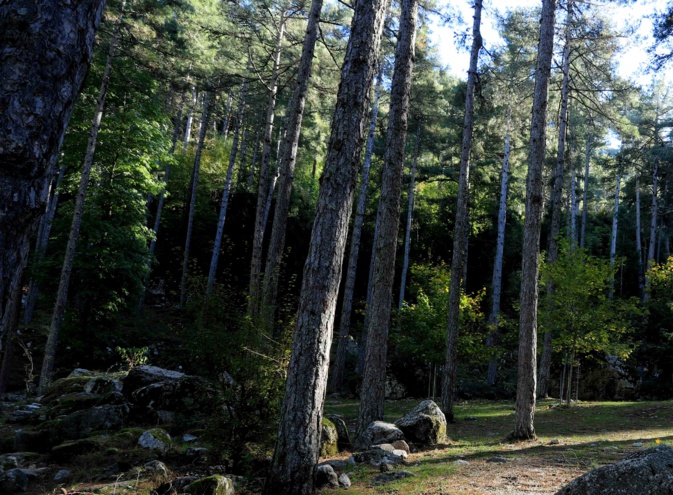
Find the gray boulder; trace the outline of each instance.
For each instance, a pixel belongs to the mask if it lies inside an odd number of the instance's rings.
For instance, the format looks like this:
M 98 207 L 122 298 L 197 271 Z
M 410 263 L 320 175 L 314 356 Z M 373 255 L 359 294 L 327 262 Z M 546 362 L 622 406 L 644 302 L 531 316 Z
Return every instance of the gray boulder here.
M 339 486 L 346 489 L 350 488 L 351 484 L 351 481 L 347 474 L 343 473 L 338 477 L 338 482 Z
M 326 417 L 333 423 L 336 428 L 338 437 L 337 444 L 339 451 L 351 449 L 351 442 L 348 429 L 346 423 L 341 415 L 333 414 Z
M 145 365 L 143 366 L 136 366 L 131 369 L 123 381 L 123 392 L 128 398 L 136 390 L 151 384 L 166 381 L 175 381 L 187 375 L 176 371 L 168 370 L 154 366 Z
M 0 474 L 0 493 L 9 494 L 27 491 L 28 485 L 28 477 L 24 470 L 15 468 Z
M 623 461 L 595 469 L 577 478 L 557 492 L 557 495 L 658 495 L 673 494 L 673 448 L 668 446 L 660 446 L 633 453 Z
M 353 457 L 356 464 L 361 464 L 365 463 L 377 467 L 383 464 L 387 464 L 396 465 L 404 462 L 403 458 L 392 453 L 378 448 L 355 453 Z
M 321 436 L 320 457 L 329 457 L 338 454 L 338 437 L 337 430 L 333 422 L 326 418 L 323 418 L 322 423 Z
M 83 438 L 97 431 L 117 431 L 121 428 L 128 413 L 128 407 L 125 405 L 104 405 L 78 411 L 54 420 L 48 421 L 40 425 L 37 433 L 46 434 L 46 439 L 52 446 L 67 440 L 74 440 Z
M 191 483 L 184 488 L 185 492 L 191 495 L 234 495 L 234 484 L 230 478 L 220 475 L 214 475 L 199 479 Z
M 374 421 L 358 436 L 354 443 L 355 450 L 367 450 L 373 445 L 384 444 L 386 443 L 391 444 L 399 440 L 403 440 L 405 436 L 401 429 L 393 424 L 380 421 Z
M 409 471 L 399 470 L 400 471 L 386 472 L 381 474 L 375 477 L 372 482 L 373 485 L 381 485 L 389 483 L 393 481 L 416 476 L 415 474 Z
M 138 440 L 138 445 L 145 448 L 158 451 L 164 453 L 168 451 L 172 444 L 172 440 L 169 434 L 165 430 L 158 428 L 153 428 L 155 429 L 148 430 L 142 433 Z
M 315 484 L 316 488 L 322 488 L 327 486 L 335 488 L 339 487 L 339 478 L 334 470 L 331 465 L 327 464 L 322 464 L 317 467 L 316 472 Z
M 411 442 L 424 445 L 435 445 L 445 443 L 447 439 L 446 432 L 447 423 L 445 416 L 436 403 L 430 399 L 422 402 L 411 412 L 402 418 L 396 421 L 395 425 L 403 432 L 406 439 Z

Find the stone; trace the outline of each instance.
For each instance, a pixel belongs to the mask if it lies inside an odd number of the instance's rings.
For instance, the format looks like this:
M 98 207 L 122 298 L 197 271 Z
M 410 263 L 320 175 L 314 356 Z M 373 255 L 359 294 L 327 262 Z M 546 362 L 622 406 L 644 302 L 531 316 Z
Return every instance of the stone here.
M 220 475 L 213 475 L 192 482 L 184 488 L 185 492 L 191 495 L 234 495 L 234 486 L 232 481 L 230 478 Z
M 172 444 L 171 436 L 164 430 L 159 428 L 148 430 L 142 433 L 138 440 L 138 444 L 142 447 L 158 451 L 163 453 L 167 452 Z
M 151 384 L 166 381 L 175 381 L 187 375 L 180 372 L 165 369 L 154 366 L 145 365 L 141 366 L 136 366 L 131 369 L 123 381 L 123 393 L 129 398 L 134 391 Z
M 339 480 L 337 475 L 331 465 L 327 464 L 322 464 L 317 467 L 316 472 L 315 486 L 320 489 L 327 486 L 335 488 L 339 487 Z
M 398 441 L 392 443 L 392 446 L 397 450 L 403 450 L 408 454 L 412 453 L 411 452 L 410 448 L 406 441 L 402 440 L 398 440 Z
M 51 446 L 67 440 L 74 440 L 83 438 L 97 431 L 118 431 L 123 425 L 128 412 L 128 405 L 107 405 L 97 406 L 92 408 L 74 412 L 66 416 L 43 423 L 38 427 L 38 431 L 48 432 L 48 437 Z
M 330 465 L 337 473 L 346 471 L 350 471 L 354 469 L 356 464 L 353 456 L 352 456 L 345 460 L 335 459 L 327 460 L 318 465 Z
M 323 418 L 322 423 L 320 453 L 320 457 L 330 457 L 338 454 L 338 445 L 337 447 L 338 437 L 337 430 L 334 424 L 328 418 Z
M 349 478 L 347 474 L 343 473 L 338 477 L 338 482 L 339 486 L 346 489 L 350 488 L 351 484 L 350 478 Z
M 0 455 L 0 472 L 23 466 L 27 462 L 36 459 L 40 455 L 32 452 L 16 452 L 12 453 L 4 454 Z
M 185 443 L 193 442 L 197 440 L 199 438 L 195 436 L 190 434 L 184 434 L 182 438 L 182 441 Z
M 375 477 L 372 482 L 373 485 L 381 485 L 389 483 L 393 481 L 400 480 L 409 477 L 415 477 L 415 474 L 405 470 L 397 470 L 399 471 L 389 472 L 383 473 Z
M 375 449 L 377 448 L 391 453 L 395 450 L 395 448 L 392 444 L 384 443 L 385 444 L 374 445 L 370 448 Z
M 185 488 L 192 483 L 197 480 L 197 477 L 191 476 L 181 477 L 169 481 L 160 485 L 155 491 L 159 495 L 176 495 L 180 493 L 184 493 Z
M 163 479 L 167 479 L 169 474 L 167 466 L 162 462 L 158 460 L 153 460 L 143 465 L 141 472 L 147 473 L 151 473 L 153 475 L 161 477 Z
M 57 472 L 53 478 L 53 481 L 57 482 L 61 482 L 69 480 L 72 476 L 72 472 L 66 469 L 62 469 Z
M 403 458 L 380 449 L 373 449 L 356 453 L 353 456 L 355 463 L 360 464 L 365 463 L 374 466 L 379 466 L 383 463 L 389 463 L 395 465 L 405 462 Z
M 620 462 L 595 469 L 577 478 L 558 491 L 556 495 L 600 495 L 604 494 L 617 495 L 657 495 L 673 493 L 673 448 L 668 446 L 658 446 L 633 453 L 624 460 Z
M 487 462 L 492 463 L 507 463 L 508 461 L 507 459 L 501 456 L 495 456 L 488 459 Z
M 395 424 L 403 433 L 406 440 L 423 445 L 435 445 L 445 443 L 447 439 L 446 432 L 447 423 L 445 416 L 436 403 L 430 399 L 422 402 L 411 412 L 402 418 L 396 421 Z
M 455 465 L 464 466 L 470 465 L 470 462 L 467 461 L 462 459 L 459 459 L 455 461 L 454 462 Z
M 393 424 L 380 421 L 374 421 L 358 436 L 354 443 L 355 450 L 367 450 L 373 445 L 388 443 L 392 443 L 398 440 L 403 440 L 405 436 L 401 429 Z
M 558 445 L 560 444 L 560 440 L 558 439 L 553 439 L 548 443 L 551 445 Z
M 398 449 L 394 449 L 392 452 L 392 454 L 402 458 L 402 459 L 406 459 L 408 457 L 408 453 L 404 450 Z
M 641 442 L 636 442 L 631 445 L 634 447 L 642 447 L 643 445 L 643 443 Z
M 344 419 L 341 415 L 334 414 L 326 416 L 334 425 L 336 428 L 338 437 L 337 444 L 339 451 L 347 450 L 351 448 L 351 442 L 348 429 Z
M 385 462 L 384 462 L 379 465 L 380 472 L 389 472 L 394 470 L 394 466 L 392 464 Z
M 15 468 L 0 474 L 0 493 L 8 494 L 27 491 L 28 485 L 28 476 L 22 469 Z
M 68 378 L 77 377 L 85 377 L 92 376 L 95 374 L 89 370 L 81 368 L 75 368 L 68 376 Z
M 185 452 L 185 454 L 189 457 L 203 457 L 208 453 L 208 449 L 203 447 L 189 447 Z

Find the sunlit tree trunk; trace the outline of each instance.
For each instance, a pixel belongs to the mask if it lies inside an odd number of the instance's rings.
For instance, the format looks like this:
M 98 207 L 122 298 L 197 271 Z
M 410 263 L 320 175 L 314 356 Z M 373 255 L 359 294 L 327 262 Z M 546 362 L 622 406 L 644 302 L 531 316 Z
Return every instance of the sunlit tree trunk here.
M 186 122 L 184 138 L 183 143 L 183 151 L 186 152 L 188 148 L 191 137 L 191 131 L 193 124 L 193 119 L 194 111 L 197 105 L 197 95 L 195 85 L 191 85 L 191 104 L 189 107 L 189 111 Z
M 279 164 L 280 176 L 268 251 L 265 266 L 262 293 L 262 306 L 266 328 L 271 328 L 273 324 L 273 317 L 275 310 L 280 268 L 285 241 L 285 237 L 299 141 L 304 110 L 314 54 L 322 5 L 322 0 L 312 0 L 301 57 L 298 70 L 295 89 L 288 109 L 287 126 Z
M 636 194 L 635 210 L 636 218 L 636 250 L 638 261 L 638 271 L 639 291 L 641 300 L 645 301 L 645 284 L 642 249 L 641 230 L 641 214 L 640 195 L 639 176 L 636 171 L 635 195 Z
M 584 184 L 581 226 L 580 243 L 580 248 L 585 248 L 586 236 L 587 211 L 588 209 L 588 190 L 591 155 L 591 134 L 587 138 L 585 161 Z
M 189 266 L 189 260 L 191 241 L 196 205 L 198 180 L 200 171 L 201 157 L 210 114 L 210 95 L 207 91 L 204 102 L 202 119 L 203 123 L 199 137 L 195 157 L 195 161 L 192 175 L 189 206 L 187 223 L 187 227 L 183 257 L 182 273 L 180 287 L 180 296 L 179 305 L 183 309 L 187 300 L 187 285 Z
M 465 112 L 460 161 L 460 173 L 454 233 L 448 308 L 448 327 L 446 344 L 445 363 L 442 374 L 441 407 L 448 420 L 453 420 L 453 396 L 455 387 L 457 364 L 457 347 L 459 326 L 460 304 L 460 297 L 462 288 L 467 255 L 467 247 L 469 235 L 468 213 L 470 158 L 473 129 L 474 107 L 474 95 L 477 76 L 477 68 L 479 52 L 482 46 L 482 40 L 480 32 L 482 0 L 475 0 L 472 32 L 473 36 L 466 92 Z
M 393 76 L 391 86 L 387 141 L 381 187 L 381 213 L 378 234 L 374 241 L 375 256 L 373 265 L 371 302 L 367 309 L 368 314 L 367 342 L 359 408 L 358 431 L 363 431 L 373 420 L 382 420 L 385 395 L 385 382 L 387 358 L 387 341 L 393 301 L 392 295 L 399 224 L 404 158 L 408 121 L 409 101 L 415 52 L 417 0 L 402 0 Z
M 231 114 L 232 110 L 233 98 L 232 92 L 229 92 L 227 100 L 226 110 L 225 113 L 225 117 L 223 121 L 222 134 L 222 141 L 226 141 L 231 123 Z
M 267 108 L 265 130 L 263 140 L 263 148 L 259 174 L 259 179 L 254 230 L 251 261 L 249 287 L 248 314 L 255 319 L 259 316 L 260 305 L 263 244 L 266 223 L 265 216 L 267 198 L 270 187 L 269 171 L 274 123 L 280 60 L 286 20 L 285 13 L 281 11 L 277 35 L 272 76 L 269 85 L 269 100 Z
M 95 33 L 103 11 L 105 0 L 88 0 L 66 3 L 49 0 L 15 0 L 0 4 L 0 78 L 4 102 L 0 117 L 0 235 L 0 338 L 8 330 L 13 312 L 13 296 L 21 282 L 21 277 L 29 256 L 30 240 L 46 207 L 50 183 L 56 173 L 58 154 L 72 110 L 89 67 Z
M 614 295 L 614 288 L 615 284 L 614 279 L 614 273 L 616 252 L 619 205 L 619 198 L 621 182 L 621 166 L 620 168 L 617 177 L 612 223 L 610 251 L 610 264 L 613 272 L 611 278 L 608 298 L 612 299 Z
M 544 200 L 544 188 L 543 173 L 546 139 L 548 93 L 553 49 L 556 0 L 543 0 L 540 25 L 540 34 L 535 75 L 535 86 L 531 125 L 529 162 L 527 178 L 524 232 L 522 250 L 522 279 L 521 283 L 517 394 L 516 401 L 515 425 L 512 437 L 516 439 L 530 439 L 535 437 L 534 418 L 536 395 L 537 311 L 540 235 Z
M 359 161 L 364 138 L 364 122 L 370 102 L 370 92 L 387 4 L 386 0 L 355 3 L 349 41 L 346 50 L 326 158 L 303 278 L 284 399 L 282 405 L 279 430 L 271 466 L 266 479 L 263 495 L 312 495 L 314 491 L 314 478 L 319 452 L 323 406 L 325 395 L 334 317 Z
M 216 278 L 217 269 L 228 205 L 234 169 L 236 161 L 239 137 L 241 133 L 241 126 L 238 125 L 235 131 L 232 143 L 231 151 L 221 202 L 217 227 L 209 271 L 206 290 L 206 296 L 209 296 Z M 247 81 L 242 84 L 238 107 L 237 117 L 239 123 L 243 122 L 248 90 L 248 85 Z M 241 146 L 241 154 L 243 154 L 243 146 Z
M 508 109 L 507 126 L 505 141 L 503 163 L 502 167 L 498 222 L 497 239 L 492 282 L 492 303 L 491 310 L 488 321 L 491 330 L 486 343 L 489 348 L 495 346 L 499 337 L 498 327 L 499 321 L 502 281 L 502 274 L 506 223 L 508 183 L 509 173 L 510 139 L 510 120 L 511 110 Z M 487 381 L 488 385 L 494 385 L 496 380 L 497 364 L 493 356 L 489 363 L 487 375 Z
M 644 268 L 645 272 L 645 284 L 644 299 L 649 301 L 649 287 L 650 283 L 648 273 L 651 265 L 655 260 L 655 249 L 657 233 L 658 199 L 658 175 L 659 159 L 655 156 L 652 169 L 652 194 L 651 211 L 650 232 L 648 252 L 646 263 Z M 655 137 L 655 146 L 658 140 Z
M 332 379 L 332 389 L 337 392 L 343 391 L 344 385 L 348 335 L 349 335 L 359 252 L 365 211 L 373 148 L 382 82 L 383 64 L 380 63 L 376 81 L 374 101 L 372 106 L 368 137 L 366 142 L 365 155 L 360 176 L 360 185 L 349 254 L 344 290 L 344 294 L 337 338 L 337 349 Z
M 562 212 L 563 180 L 566 156 L 566 141 L 568 128 L 570 83 L 569 79 L 570 71 L 571 37 L 570 27 L 572 16 L 572 1 L 569 0 L 565 31 L 565 43 L 563 55 L 563 75 L 557 156 L 551 195 L 551 225 L 548 243 L 547 263 L 554 264 L 558 258 L 560 229 Z M 553 332 L 548 328 L 544 335 L 543 348 L 539 368 L 539 380 L 537 386 L 537 393 L 539 398 L 544 398 L 548 396 L 549 383 L 551 376 L 551 368 L 553 348 Z M 552 283 L 546 288 L 549 295 L 553 294 L 554 288 Z M 549 297 L 549 304 L 554 304 L 553 297 Z M 572 217 L 572 206 L 567 214 Z M 574 186 L 574 181 L 571 181 L 571 191 Z
M 42 395 L 50 384 L 59 336 L 66 308 L 70 280 L 84 208 L 85 199 L 103 113 L 110 79 L 110 73 L 115 54 L 125 7 L 125 0 L 123 0 L 110 43 L 108 54 L 89 135 L 75 206 L 57 292 L 42 365 L 38 390 L 38 394 Z

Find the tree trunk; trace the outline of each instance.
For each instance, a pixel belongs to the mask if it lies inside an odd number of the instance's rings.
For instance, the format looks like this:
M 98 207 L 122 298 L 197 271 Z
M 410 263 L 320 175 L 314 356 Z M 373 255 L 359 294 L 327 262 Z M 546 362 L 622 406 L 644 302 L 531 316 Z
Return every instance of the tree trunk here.
M 222 141 L 226 141 L 231 122 L 231 114 L 233 99 L 231 90 L 228 95 L 224 121 L 223 120 L 222 137 Z
M 571 158 L 570 162 L 571 169 L 570 196 L 570 208 L 569 213 L 571 221 L 570 222 L 570 241 L 572 249 L 576 249 L 577 245 L 577 212 L 576 175 L 576 170 Z M 573 156 L 572 150 L 571 152 L 571 157 Z
M 362 169 L 360 176 L 360 186 L 351 240 L 344 291 L 344 295 L 337 338 L 337 350 L 333 370 L 332 387 L 333 391 L 340 392 L 344 390 L 345 371 L 347 348 L 347 339 L 350 332 L 350 327 L 360 245 L 365 211 L 373 148 L 382 82 L 383 64 L 380 63 L 376 81 L 374 101 L 371 112 L 369 130 Z
M 325 396 L 332 330 L 357 173 L 357 168 L 364 138 L 364 121 L 370 101 L 370 90 L 374 72 L 374 63 L 379 47 L 387 1 L 355 2 L 351 32 L 344 60 L 325 164 L 307 259 L 305 265 L 296 324 L 277 441 L 271 467 L 263 491 L 263 495 L 312 495 L 314 491 L 314 476 L 319 453 L 323 404 Z
M 645 301 L 649 300 L 649 290 L 650 282 L 648 272 L 652 264 L 655 260 L 655 250 L 657 227 L 658 201 L 658 172 L 659 160 L 655 157 L 652 170 L 652 192 L 651 215 L 650 232 L 648 252 L 647 257 L 647 261 L 644 268 L 645 272 L 645 282 L 644 299 Z M 655 136 L 655 146 L 657 141 Z
M 619 205 L 619 198 L 621 182 L 621 167 L 618 172 L 617 179 L 614 204 L 612 226 L 610 252 L 610 263 L 612 271 L 608 298 L 612 299 L 614 295 L 614 273 L 616 252 Z
M 51 381 L 51 377 L 58 344 L 58 339 L 66 308 L 70 277 L 72 271 L 83 213 L 88 184 L 95 151 L 109 84 L 111 68 L 114 58 L 125 7 L 125 0 L 123 0 L 111 39 L 94 115 L 90 129 L 87 147 L 83 164 L 80 181 L 61 273 L 58 289 L 47 340 L 38 389 L 38 394 L 43 395 Z
M 259 315 L 260 305 L 263 244 L 265 228 L 266 223 L 264 218 L 265 214 L 267 195 L 270 187 L 269 170 L 274 122 L 280 59 L 286 19 L 285 12 L 281 12 L 281 17 L 277 34 L 272 76 L 269 88 L 269 100 L 267 108 L 262 157 L 260 168 L 252 251 L 249 286 L 248 315 L 255 320 Z
M 558 258 L 560 229 L 562 213 L 563 182 L 565 159 L 566 143 L 569 115 L 568 111 L 570 91 L 569 81 L 570 71 L 571 37 L 572 1 L 569 1 L 565 32 L 565 43 L 563 55 L 563 76 L 561 100 L 560 122 L 558 134 L 558 144 L 556 164 L 551 198 L 551 226 L 549 234 L 547 260 L 548 264 L 554 264 Z M 546 398 L 548 394 L 553 350 L 553 331 L 549 329 L 545 332 L 539 368 L 539 379 L 537 389 L 538 398 Z M 549 295 L 553 294 L 554 288 L 552 283 L 546 288 Z M 549 304 L 554 304 L 553 297 L 549 297 Z M 571 180 L 571 191 L 575 185 Z M 573 214 L 569 210 L 569 216 Z
M 636 252 L 638 260 L 638 277 L 640 297 L 642 301 L 646 301 L 644 271 L 642 253 L 641 228 L 641 216 L 640 199 L 639 176 L 636 172 L 635 196 L 636 195 L 635 209 L 636 219 Z
M 187 282 L 189 266 L 189 258 L 197 195 L 197 189 L 199 177 L 201 157 L 210 114 L 210 95 L 207 91 L 204 102 L 201 131 L 199 135 L 199 139 L 195 156 L 195 162 L 191 181 L 190 200 L 188 213 L 187 226 L 183 259 L 182 273 L 180 287 L 180 294 L 179 307 L 184 308 L 187 298 Z
M 409 182 L 408 198 L 407 220 L 405 232 L 403 263 L 401 275 L 399 296 L 398 303 L 398 310 L 402 309 L 405 297 L 405 291 L 408 271 L 409 269 L 409 255 L 410 251 L 412 218 L 414 205 L 415 193 L 415 179 L 420 151 L 420 141 L 422 122 L 419 120 L 416 132 L 415 147 Z
M 104 0 L 84 0 L 67 4 L 50 0 L 17 0 L 0 4 L 0 79 L 2 83 L 0 122 L 0 209 L 0 338 L 9 326 L 12 313 L 12 297 L 21 281 L 21 276 L 28 260 L 30 240 L 45 209 L 48 198 L 49 184 L 55 174 L 58 154 L 73 107 L 88 71 L 95 34 L 105 4 Z
M 238 142 L 241 131 L 241 126 L 239 125 L 234 133 L 225 183 L 224 185 L 216 233 L 207 283 L 206 293 L 206 297 L 209 296 L 215 281 L 221 244 L 230 194 L 232 180 L 234 168 L 236 161 Z M 248 89 L 247 81 L 242 84 L 238 108 L 238 122 L 242 123 L 243 121 Z
M 288 111 L 287 124 L 280 162 L 280 177 L 268 252 L 265 267 L 261 300 L 263 309 L 266 328 L 273 328 L 273 317 L 275 310 L 279 276 L 284 244 L 299 141 L 307 91 L 310 78 L 323 0 L 312 0 L 296 81 L 296 85 Z
M 548 91 L 553 51 L 554 25 L 556 0 L 543 0 L 540 27 L 540 37 L 537 60 L 530 140 L 529 164 L 527 177 L 525 219 L 524 227 L 522 265 L 522 276 L 520 300 L 520 318 L 517 391 L 515 421 L 515 427 L 511 437 L 517 439 L 530 439 L 535 437 L 534 421 L 536 381 L 537 317 L 539 259 L 541 222 L 544 204 L 544 190 L 543 173 L 546 139 Z
M 491 311 L 488 321 L 491 331 L 487 339 L 486 343 L 488 347 L 494 347 L 499 339 L 498 332 L 502 283 L 502 275 L 504 248 L 506 221 L 509 166 L 510 146 L 510 122 L 511 110 L 508 109 L 507 126 L 505 138 L 505 142 L 501 181 L 498 221 L 497 240 L 492 282 L 492 292 L 493 290 Z M 493 356 L 489 363 L 487 375 L 487 383 L 491 386 L 495 385 L 496 378 L 497 364 Z
M 42 217 L 35 248 L 35 257 L 36 261 L 41 261 L 45 256 L 52 226 L 59 200 L 60 192 L 60 185 L 66 168 L 63 164 L 60 169 L 57 177 L 52 186 L 52 193 L 48 202 L 46 213 Z M 35 278 L 31 277 L 29 284 L 29 288 L 24 311 L 24 323 L 27 324 L 31 323 L 39 293 L 39 283 Z
M 261 143 L 260 136 L 260 132 L 258 131 L 255 136 L 255 146 L 251 163 L 249 173 L 247 187 L 248 190 L 252 191 L 254 183 L 254 176 L 255 168 L 259 151 L 259 148 Z
M 463 281 L 467 255 L 467 247 L 469 236 L 468 214 L 470 157 L 473 128 L 474 106 L 474 95 L 477 76 L 477 68 L 479 52 L 482 46 L 482 40 L 480 31 L 482 0 L 475 0 L 474 7 L 473 36 L 466 92 L 466 102 L 460 162 L 460 173 L 454 234 L 448 309 L 448 326 L 445 359 L 445 364 L 442 374 L 441 408 L 449 421 L 453 421 L 453 395 L 455 388 L 460 307 L 460 297 Z
M 583 201 L 581 225 L 580 244 L 580 248 L 585 248 L 586 230 L 588 203 L 588 190 L 589 178 L 591 155 L 591 138 L 590 134 L 587 138 L 585 161 L 584 186 L 583 195 Z
M 402 0 L 394 68 L 391 86 L 387 143 L 384 159 L 381 189 L 381 214 L 378 233 L 374 240 L 375 254 L 373 267 L 371 304 L 367 307 L 368 316 L 367 341 L 359 410 L 358 432 L 362 431 L 373 421 L 383 419 L 387 360 L 387 341 L 393 300 L 392 296 L 399 225 L 404 157 L 408 122 L 409 98 L 415 54 L 416 20 L 418 5 L 417 0 Z

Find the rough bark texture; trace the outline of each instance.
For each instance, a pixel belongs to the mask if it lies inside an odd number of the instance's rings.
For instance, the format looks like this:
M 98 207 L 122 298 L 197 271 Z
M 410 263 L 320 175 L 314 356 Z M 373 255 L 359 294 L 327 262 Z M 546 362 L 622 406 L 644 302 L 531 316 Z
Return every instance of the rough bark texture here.
M 248 315 L 257 319 L 260 304 L 263 242 L 266 222 L 265 218 L 266 205 L 269 188 L 269 171 L 276 101 L 280 59 L 285 25 L 284 13 L 282 13 L 277 34 L 276 47 L 272 76 L 269 86 L 269 100 L 267 108 L 265 130 L 263 138 L 263 148 L 260 168 L 254 230 L 250 273 L 249 288 Z
M 568 109 L 570 88 L 569 84 L 571 44 L 570 26 L 571 22 L 572 2 L 569 0 L 565 32 L 565 43 L 563 55 L 563 76 L 561 98 L 561 105 L 556 164 L 551 195 L 551 224 L 548 242 L 547 263 L 554 264 L 558 258 L 560 229 L 562 212 L 563 180 L 566 156 L 566 139 L 568 127 L 569 113 Z M 553 332 L 549 329 L 545 334 L 539 369 L 537 392 L 538 398 L 544 398 L 548 396 L 548 389 L 550 380 L 553 346 Z M 553 284 L 550 284 L 547 289 L 548 294 L 552 294 L 554 290 Z M 554 300 L 550 299 L 550 305 Z M 572 215 L 569 210 L 568 215 Z
M 76 200 L 57 292 L 42 365 L 38 390 L 39 395 L 44 393 L 50 383 L 58 343 L 59 335 L 66 309 L 70 278 L 72 271 L 83 214 L 89 179 L 96 147 L 98 134 L 100 127 L 110 80 L 111 67 L 115 56 L 116 46 L 124 13 L 125 2 L 123 0 L 111 40 L 95 110 L 90 129 Z
M 379 64 L 379 69 L 376 82 L 374 101 L 371 112 L 369 131 L 366 144 L 365 155 L 360 176 L 360 185 L 351 241 L 344 290 L 344 294 L 337 338 L 337 350 L 333 369 L 332 384 L 333 390 L 338 392 L 343 391 L 345 378 L 345 369 L 347 349 L 347 340 L 349 335 L 359 252 L 366 205 L 367 192 L 369 181 L 371 163 L 381 89 L 383 64 Z
M 520 318 L 517 392 L 514 430 L 512 436 L 516 439 L 530 439 L 535 437 L 534 423 L 536 380 L 537 324 L 539 256 L 541 225 L 544 202 L 543 168 L 544 164 L 546 139 L 548 92 L 552 59 L 556 0 L 543 0 L 540 27 L 540 37 L 536 67 L 535 84 L 530 143 L 523 245 L 522 276 L 520 300 Z
M 641 219 L 640 196 L 639 176 L 636 172 L 635 194 L 636 194 L 635 208 L 636 220 L 636 252 L 638 260 L 638 270 L 639 292 L 641 300 L 645 301 L 645 282 L 643 266 L 641 230 Z
M 504 247 L 506 222 L 509 169 L 510 143 L 510 123 L 508 118 L 505 140 L 504 154 L 502 171 L 498 219 L 498 225 L 496 249 L 492 281 L 492 304 L 488 322 L 492 329 L 487 339 L 486 343 L 489 348 L 495 346 L 498 340 L 498 325 L 500 309 Z M 487 379 L 488 385 L 494 385 L 496 380 L 497 363 L 492 357 L 488 365 Z
M 411 239 L 411 232 L 415 193 L 415 179 L 420 151 L 420 140 L 422 124 L 419 121 L 416 133 L 414 156 L 411 169 L 409 183 L 408 198 L 407 221 L 405 231 L 404 243 L 403 264 L 401 274 L 400 287 L 398 303 L 398 310 L 401 310 L 404 302 L 407 276 L 409 265 L 409 259 Z
M 199 134 L 199 139 L 195 156 L 195 162 L 191 182 L 190 198 L 188 216 L 188 220 L 183 257 L 183 263 L 180 290 L 180 298 L 179 303 L 180 307 L 184 307 L 187 299 L 187 284 L 191 238 L 193 226 L 197 195 L 197 189 L 199 177 L 201 156 L 208 125 L 210 106 L 210 94 L 207 93 L 204 101 L 201 131 Z
M 215 282 L 221 244 L 230 194 L 234 168 L 236 161 L 239 137 L 241 132 L 240 124 L 236 129 L 233 138 L 229 161 L 221 203 L 216 233 L 207 283 L 206 295 L 209 295 Z M 244 82 L 241 88 L 238 107 L 238 123 L 243 122 L 248 89 L 248 83 Z M 241 146 L 241 155 L 244 153 L 243 146 Z
M 442 373 L 441 407 L 448 421 L 453 421 L 453 396 L 455 385 L 457 362 L 457 341 L 459 328 L 460 298 L 467 258 L 467 247 L 469 235 L 468 205 L 469 201 L 469 184 L 470 158 L 473 129 L 474 103 L 474 95 L 477 76 L 478 55 L 482 45 L 482 40 L 480 32 L 482 1 L 476 0 L 474 6 L 473 31 L 473 37 L 466 92 L 466 102 L 460 162 L 460 172 L 455 223 L 454 229 L 450 287 L 449 292 L 447 334 L 445 364 Z
M 580 248 L 584 248 L 585 246 L 588 203 L 588 188 L 590 168 L 591 152 L 591 136 L 587 136 L 587 141 L 585 159 L 584 185 L 583 196 L 582 217 L 581 221 L 580 244 Z
M 35 1 L 17 0 L 0 4 L 0 111 L 0 231 L 0 336 L 7 330 L 11 313 L 11 296 L 21 282 L 20 276 L 28 258 L 30 237 L 35 230 L 48 200 L 49 184 L 56 171 L 57 157 L 74 104 L 88 70 L 95 32 L 101 17 L 105 0 L 88 0 L 67 4 L 50 0 Z
M 387 353 L 387 341 L 393 300 L 392 296 L 399 225 L 400 209 L 410 91 L 415 52 L 417 0 L 402 0 L 394 69 L 391 87 L 387 143 L 383 167 L 379 227 L 374 243 L 375 254 L 372 270 L 372 292 L 370 304 L 366 309 L 369 314 L 364 369 L 360 397 L 358 432 L 362 431 L 373 421 L 383 419 L 383 408 L 385 396 Z
M 275 310 L 280 268 L 285 241 L 286 228 L 292 190 L 297 153 L 306 98 L 311 72 L 323 0 L 313 0 L 309 11 L 307 27 L 298 70 L 296 85 L 288 111 L 287 124 L 280 163 L 280 177 L 268 252 L 265 267 L 262 292 L 262 308 L 264 309 L 265 327 L 272 328 Z
M 379 48 L 387 0 L 373 0 L 369 2 L 356 2 L 349 41 L 346 51 L 326 159 L 307 258 L 304 270 L 298 312 L 278 435 L 272 463 L 263 493 L 265 495 L 308 495 L 314 493 L 314 475 L 318 458 L 321 432 L 323 403 L 325 396 L 333 322 L 357 174 L 357 168 L 364 138 L 364 122 L 369 105 L 371 84 L 374 74 L 374 61 Z

